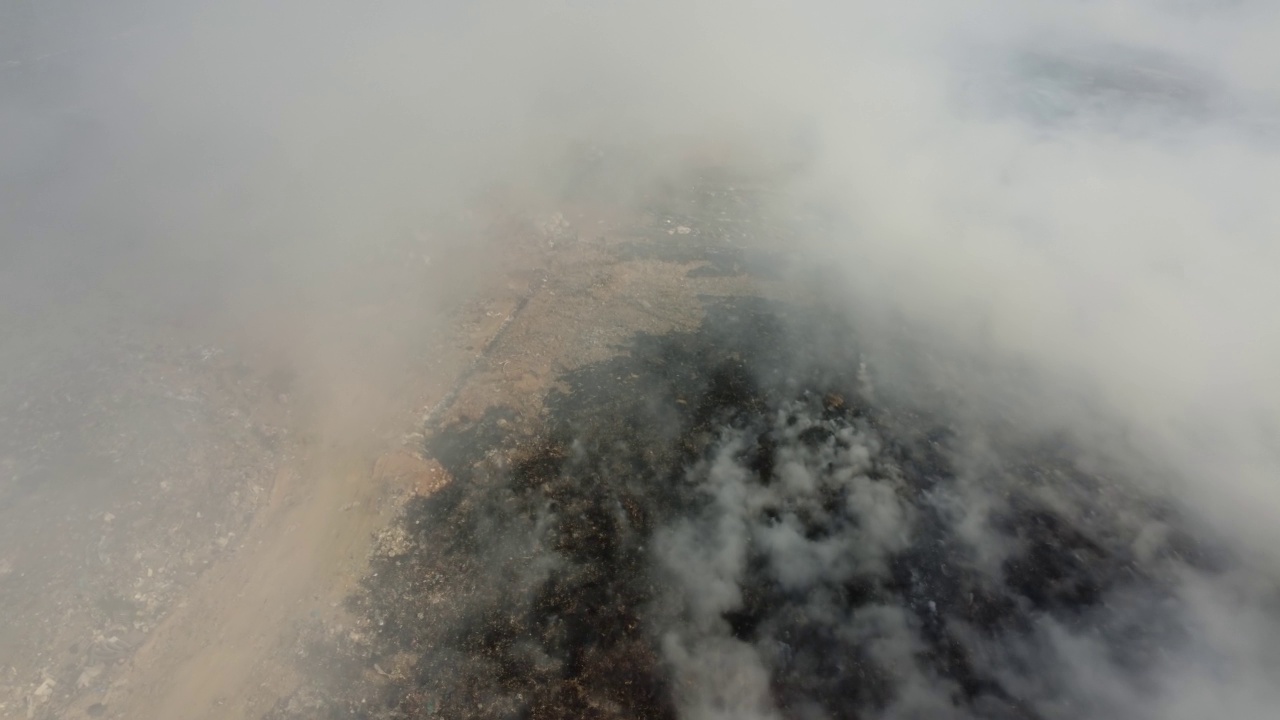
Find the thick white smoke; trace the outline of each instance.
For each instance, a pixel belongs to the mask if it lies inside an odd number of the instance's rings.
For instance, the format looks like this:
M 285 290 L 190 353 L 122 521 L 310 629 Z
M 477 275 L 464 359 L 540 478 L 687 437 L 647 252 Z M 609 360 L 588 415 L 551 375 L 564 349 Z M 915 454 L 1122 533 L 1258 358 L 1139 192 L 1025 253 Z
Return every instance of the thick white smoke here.
M 1275 581 L 1258 581 L 1241 565 L 1212 569 L 1185 543 L 1183 520 L 1164 515 L 1153 505 L 1052 459 L 1003 454 L 1004 466 L 950 474 L 947 465 L 973 451 L 910 439 L 910 429 L 883 415 L 871 420 L 833 416 L 812 399 L 783 406 L 761 426 L 726 430 L 708 460 L 690 469 L 687 479 L 704 498 L 699 511 L 656 533 L 653 554 L 666 590 L 652 615 L 670 669 L 682 717 L 820 718 L 856 715 L 892 718 L 1195 718 L 1211 711 L 1261 719 L 1277 699 L 1275 643 L 1280 625 L 1271 607 Z M 767 444 L 772 460 L 764 471 L 755 455 Z
M 1000 366 L 983 380 L 969 378 L 968 396 L 1000 397 L 1000 411 L 1024 421 L 1089 428 L 1100 415 L 1121 421 L 1125 435 L 1115 449 L 1160 457 L 1172 467 L 1167 488 L 1263 549 L 1275 547 L 1272 517 L 1277 478 L 1277 322 L 1275 286 L 1277 216 L 1269 199 L 1280 176 L 1276 111 L 1280 88 L 1257 69 L 1269 65 L 1266 38 L 1278 22 L 1274 9 L 1264 3 L 995 3 L 927 8 L 929 12 L 855 9 L 822 63 L 834 91 L 822 119 L 826 143 L 819 162 L 831 184 L 818 183 L 850 224 L 847 233 L 819 240 L 818 253 L 845 263 L 855 304 L 888 325 L 904 324 L 955 354 Z

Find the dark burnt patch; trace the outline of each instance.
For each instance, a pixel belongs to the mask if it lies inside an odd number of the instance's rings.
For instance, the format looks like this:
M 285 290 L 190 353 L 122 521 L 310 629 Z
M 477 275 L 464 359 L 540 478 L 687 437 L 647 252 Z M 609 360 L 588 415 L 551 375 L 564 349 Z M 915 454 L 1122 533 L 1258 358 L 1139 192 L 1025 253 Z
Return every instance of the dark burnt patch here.
M 1021 697 L 1008 676 L 1056 688 L 1033 659 L 997 674 L 979 651 L 986 644 L 1036 648 L 1039 620 L 1048 616 L 1067 626 L 1095 625 L 1120 666 L 1141 673 L 1181 637 L 1162 615 L 1109 614 L 1107 599 L 1172 601 L 1167 578 L 1137 569 L 1129 552 L 1133 531 L 1106 511 L 1093 517 L 1066 515 L 1044 500 L 1055 487 L 1068 497 L 1101 503 L 1108 483 L 1075 466 L 1061 447 L 1004 448 L 999 470 L 1018 488 L 989 518 L 989 531 L 1010 549 L 996 572 L 984 568 L 947 509 L 961 481 L 957 460 L 963 431 L 945 418 L 873 402 L 861 393 L 854 334 L 837 317 L 758 299 L 706 299 L 706 323 L 696 332 L 635 336 L 617 358 L 566 373 L 546 401 L 545 424 L 532 440 L 508 431 L 520 419 L 503 409 L 437 430 L 425 447 L 455 478 L 439 493 L 411 501 L 398 525 L 407 540 L 402 549 L 376 556 L 360 590 L 348 603 L 372 639 L 342 648 L 350 660 L 332 673 L 330 696 L 307 711 L 317 718 L 675 718 L 674 679 L 660 648 L 661 622 L 652 612 L 672 586 L 656 565 L 651 544 L 659 529 L 705 513 L 711 502 L 690 474 L 708 462 L 730 434 L 743 439 L 736 460 L 761 486 L 776 484 L 785 433 L 809 453 L 849 450 L 851 431 L 874 434 L 880 450 L 864 473 L 908 502 L 914 517 L 908 546 L 886 553 L 881 570 L 842 571 L 802 592 L 779 581 L 765 550 L 753 539 L 740 583 L 742 602 L 722 615 L 727 636 L 754 647 L 769 673 L 771 694 L 782 716 L 874 717 L 897 698 L 894 668 L 884 665 L 857 634 L 840 629 L 889 607 L 901 611 L 921 644 L 914 658 L 950 690 L 954 705 L 989 718 L 1037 718 L 1035 698 Z M 794 521 L 807 542 L 834 542 L 859 520 L 847 514 L 848 493 L 822 490 L 806 508 L 765 506 L 757 520 L 763 528 Z M 1197 558 L 1204 566 L 1222 567 L 1229 560 L 1176 531 L 1160 552 Z M 294 718 L 283 705 L 274 717 Z

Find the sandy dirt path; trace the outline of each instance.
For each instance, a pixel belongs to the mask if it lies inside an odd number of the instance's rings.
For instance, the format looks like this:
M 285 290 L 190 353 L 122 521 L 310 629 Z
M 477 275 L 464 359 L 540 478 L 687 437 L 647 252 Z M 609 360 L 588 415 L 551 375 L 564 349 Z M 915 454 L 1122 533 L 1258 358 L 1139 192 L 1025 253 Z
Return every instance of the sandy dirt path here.
M 413 311 L 414 292 L 382 306 L 344 307 L 335 322 L 351 332 L 330 337 L 347 353 L 319 353 L 333 360 L 310 380 L 324 389 L 324 397 L 307 411 L 302 400 L 276 457 L 278 464 L 265 501 L 226 554 L 204 571 L 139 647 L 112 670 L 109 684 L 99 692 L 84 692 L 60 707 L 65 717 L 259 719 L 295 694 L 306 679 L 307 633 L 316 628 L 355 627 L 343 604 L 367 572 L 369 557 L 409 497 L 433 493 L 451 480 L 440 465 L 421 454 L 424 425 L 474 416 L 503 405 L 535 418 L 547 389 L 564 370 L 617 353 L 617 343 L 637 330 L 660 333 L 696 325 L 700 315 L 699 293 L 738 295 L 755 285 L 733 267 L 687 276 L 705 261 L 700 254 L 660 258 L 645 248 L 645 233 L 676 242 L 689 232 L 678 215 L 665 220 L 607 217 L 566 211 L 549 231 L 532 224 L 511 234 L 500 270 L 467 290 L 461 310 L 448 316 Z M 370 354 L 415 359 L 390 365 L 368 367 Z M 294 349 L 307 344 L 286 336 L 277 341 Z M 375 353 L 382 344 L 394 346 L 392 351 Z
M 276 474 L 267 506 L 258 513 L 237 552 L 205 573 L 176 609 L 137 651 L 128 668 L 97 703 L 106 706 L 108 718 L 259 718 L 300 683 L 295 666 L 301 625 L 318 619 L 341 622 L 343 601 L 363 572 L 372 537 L 394 517 L 402 499 L 413 493 L 426 493 L 444 480 L 441 469 L 400 448 L 399 438 L 412 433 L 427 410 L 447 397 L 474 359 L 517 306 L 519 294 L 494 287 L 481 300 L 480 320 L 434 330 L 432 362 L 407 371 L 398 379 L 395 395 L 371 404 L 372 389 L 356 385 L 342 390 L 370 425 L 358 432 L 348 422 L 299 434 L 314 439 L 289 453 Z M 82 710 L 93 707 L 86 698 Z

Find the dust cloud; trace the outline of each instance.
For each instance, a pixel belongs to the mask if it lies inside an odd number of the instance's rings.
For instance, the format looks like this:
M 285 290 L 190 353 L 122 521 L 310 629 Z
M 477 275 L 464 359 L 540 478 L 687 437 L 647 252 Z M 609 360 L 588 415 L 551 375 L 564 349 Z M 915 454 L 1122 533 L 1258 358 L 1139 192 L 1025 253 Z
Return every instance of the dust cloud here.
M 175 344 L 208 359 L 228 348 L 275 370 L 262 382 L 309 414 L 308 425 L 327 440 L 367 431 L 432 347 L 421 328 L 446 325 L 458 298 L 496 281 L 510 254 L 483 234 L 496 217 L 547 217 L 570 195 L 638 207 L 652 186 L 706 159 L 774 178 L 771 210 L 791 216 L 799 241 L 777 240 L 797 283 L 809 282 L 857 328 L 862 402 L 916 407 L 964 430 L 945 451 L 955 484 L 931 490 L 892 452 L 888 426 L 828 415 L 813 399 L 787 398 L 747 426 L 727 424 L 709 454 L 685 470 L 700 506 L 653 529 L 650 554 L 668 589 L 648 608 L 682 717 L 826 717 L 843 710 L 889 717 L 1260 717 L 1279 700 L 1280 664 L 1275 654 L 1280 492 L 1280 244 L 1280 90 L 1279 11 L 1268 2 L 1192 0 L 877 3 L 581 0 L 446 2 L 34 2 L 11 0 L 0 12 L 0 428 L 0 512 L 58 512 L 31 499 L 44 493 L 92 511 L 123 490 L 78 479 L 96 466 L 62 451 L 92 434 L 75 412 L 136 373 L 135 348 Z M 1028 488 L 1011 457 L 1050 437 L 1124 498 L 1105 508 L 1066 479 Z M 1089 597 L 1064 598 L 1038 586 L 1028 565 L 1048 565 Z M 777 443 L 772 481 L 742 459 L 764 434 Z M 1187 560 L 1182 531 L 1203 534 L 1228 561 Z M 141 448 L 163 421 L 139 410 L 119 420 Z M 820 648 L 861 658 L 862 685 L 822 662 Z M 1144 655 L 1107 635 L 1169 638 L 1166 655 Z M 954 573 L 924 549 L 943 542 L 966 548 Z M 920 660 L 950 652 L 969 658 L 965 671 Z M 1122 578 L 1117 556 L 1133 557 L 1140 578 Z M 814 504 L 817 496 L 843 498 L 839 509 Z

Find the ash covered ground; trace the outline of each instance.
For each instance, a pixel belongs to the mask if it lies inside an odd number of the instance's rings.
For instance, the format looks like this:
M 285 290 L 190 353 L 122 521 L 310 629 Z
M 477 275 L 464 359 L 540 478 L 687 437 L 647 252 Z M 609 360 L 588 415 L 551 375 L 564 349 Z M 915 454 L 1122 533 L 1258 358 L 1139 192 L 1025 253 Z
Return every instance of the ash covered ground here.
M 1248 564 L 1140 479 L 1071 438 L 976 421 L 919 390 L 880 382 L 876 358 L 860 345 L 857 324 L 824 304 L 747 296 L 702 296 L 703 320 L 694 328 L 665 332 L 636 332 L 601 359 L 560 373 L 536 414 L 499 404 L 429 429 L 421 452 L 442 464 L 453 479 L 441 491 L 410 500 L 396 526 L 380 536 L 361 589 L 347 601 L 354 623 L 308 634 L 303 651 L 312 681 L 278 705 L 268 718 L 961 718 L 1200 717 L 1217 692 L 1233 692 L 1235 707 L 1260 712 L 1269 690 L 1264 641 L 1276 629 L 1275 587 L 1248 572 Z M 686 264 L 688 276 L 766 274 L 779 265 L 704 233 L 692 238 L 658 232 L 649 242 L 619 245 L 618 255 Z M 696 247 L 722 249 L 698 263 Z

